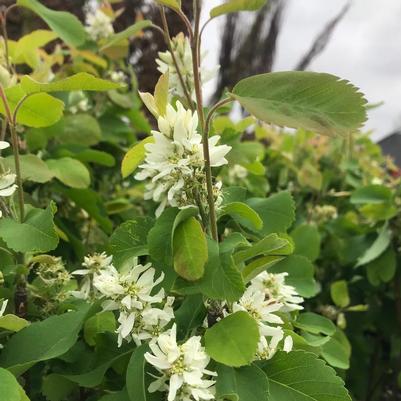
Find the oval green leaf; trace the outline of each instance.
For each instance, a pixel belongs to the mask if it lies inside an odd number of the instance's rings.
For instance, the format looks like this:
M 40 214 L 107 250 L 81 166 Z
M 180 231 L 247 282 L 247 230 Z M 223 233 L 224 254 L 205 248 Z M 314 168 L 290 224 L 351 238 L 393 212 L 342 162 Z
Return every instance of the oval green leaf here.
M 45 127 L 55 124 L 62 116 L 64 108 L 64 103 L 60 100 L 53 97 L 45 93 L 38 93 L 27 97 L 19 108 L 17 115 L 17 123 L 34 128 Z M 7 88 L 5 91 L 8 102 L 12 113 L 14 112 L 18 104 L 26 95 L 20 84 L 13 87 Z M 4 115 L 5 113 L 3 102 L 0 102 L 0 113 Z
M 179 276 L 189 281 L 194 281 L 199 279 L 204 275 L 205 267 L 208 257 L 208 253 L 206 237 L 201 225 L 195 217 L 190 217 L 179 225 L 175 230 L 173 240 L 173 251 L 174 269 Z
M 337 376 L 335 370 L 328 366 L 314 354 L 303 351 L 293 351 L 289 353 L 281 352 L 276 354 L 274 358 L 264 363 L 262 367 L 268 377 L 270 394 L 269 401 L 282 401 L 286 400 L 297 401 L 327 401 L 331 400 L 342 401 L 352 401 L 341 378 Z
M 132 174 L 142 161 L 145 159 L 146 153 L 145 145 L 149 143 L 155 142 L 153 136 L 149 136 L 128 150 L 122 161 L 121 170 L 123 178 L 125 178 Z
M 42 92 L 53 92 L 76 91 L 82 90 L 83 91 L 106 91 L 121 88 L 120 84 L 110 81 L 98 78 L 85 72 L 81 72 L 64 79 L 47 83 L 42 83 L 37 81 L 26 75 L 21 78 L 21 85 L 26 94 L 30 94 Z
M 79 161 L 69 157 L 65 157 L 58 159 L 51 159 L 46 161 L 47 165 L 56 178 L 66 185 L 73 188 L 87 188 L 90 183 L 90 175 L 88 170 L 84 164 Z
M 224 364 L 228 366 L 239 367 L 249 364 L 253 359 L 255 355 L 260 335 L 257 322 L 247 313 L 240 311 L 226 317 L 207 330 L 205 334 L 205 342 L 206 352 L 216 361 Z
M 240 81 L 234 88 L 231 96 L 238 101 L 249 113 L 266 122 L 288 127 L 306 130 L 330 136 L 346 136 L 359 129 L 366 120 L 366 101 L 363 95 L 349 82 L 332 75 L 323 73 L 291 71 L 270 73 L 253 76 Z
M 84 44 L 88 37 L 84 27 L 77 17 L 70 13 L 62 11 L 55 11 L 46 7 L 36 0 L 17 0 L 17 5 L 30 9 L 32 11 L 42 18 L 53 31 L 58 34 L 63 41 L 74 47 L 78 47 Z

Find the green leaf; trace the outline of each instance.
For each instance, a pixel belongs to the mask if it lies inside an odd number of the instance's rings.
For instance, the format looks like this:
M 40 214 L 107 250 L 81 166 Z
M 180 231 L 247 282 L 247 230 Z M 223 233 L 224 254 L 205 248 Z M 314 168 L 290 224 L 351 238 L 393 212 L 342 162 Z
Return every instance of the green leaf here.
M 153 136 L 149 136 L 128 150 L 123 159 L 121 167 L 121 172 L 124 179 L 134 172 L 141 162 L 145 159 L 146 153 L 145 145 L 149 143 L 154 143 L 154 139 Z
M 377 286 L 381 283 L 386 283 L 390 282 L 393 278 L 396 272 L 397 267 L 396 256 L 395 252 L 392 245 L 377 258 L 373 260 L 366 265 L 367 272 L 367 276 L 369 281 L 372 285 Z
M 330 136 L 346 136 L 359 129 L 366 120 L 366 101 L 362 94 L 350 83 L 330 74 L 298 71 L 277 72 L 253 76 L 242 80 L 234 88 L 231 96 L 238 101 L 249 113 L 266 122 L 288 127 L 306 130 Z
M 102 51 L 132 37 L 134 37 L 138 34 L 144 29 L 148 27 L 152 26 L 152 22 L 149 20 L 143 20 L 135 23 L 124 30 L 115 34 L 109 36 L 106 40 L 101 46 L 100 51 Z
M 0 360 L 1 365 L 7 368 L 12 372 L 17 375 L 21 374 L 38 362 L 55 358 L 67 352 L 75 343 L 85 318 L 91 306 L 85 303 L 78 312 L 70 312 L 57 316 L 53 316 L 41 321 L 33 323 L 12 336 L 1 353 Z
M 313 262 L 318 258 L 320 252 L 320 248 L 321 238 L 318 230 L 315 224 L 301 224 L 294 229 L 291 233 L 291 236 L 294 241 L 295 247 L 294 253 L 301 255 L 306 257 Z
M 197 216 L 199 212 L 197 207 L 191 206 L 181 210 L 174 208 L 167 208 L 157 220 L 153 228 L 149 231 L 148 238 L 149 253 L 153 259 L 167 266 L 172 265 L 173 259 L 173 241 L 175 230 L 182 222 L 191 217 Z
M 303 256 L 299 255 L 290 255 L 270 268 L 268 272 L 275 273 L 282 273 L 286 272 L 289 274 L 286 278 L 286 284 L 293 286 L 301 296 L 306 298 L 313 297 L 317 292 L 317 286 L 314 277 L 315 268 L 314 267 L 310 260 Z
M 2 400 L 7 401 L 29 401 L 29 400 L 24 391 L 12 373 L 5 369 L 0 368 L 0 393 Z
M 239 264 L 247 260 L 255 257 L 260 255 L 277 256 L 281 256 L 291 254 L 293 250 L 293 245 L 286 237 L 275 234 L 269 234 L 264 238 L 253 245 L 235 253 L 233 257 L 236 264 Z
M 248 282 L 254 278 L 262 272 L 269 269 L 277 263 L 284 259 L 284 256 L 269 255 L 267 256 L 263 256 L 256 259 L 252 261 L 244 267 L 241 271 L 245 282 Z
M 116 392 L 109 394 L 108 394 L 100 398 L 99 401 L 127 401 L 128 399 L 128 394 L 126 390 L 124 389 L 121 391 Z
M 46 45 L 58 37 L 58 35 L 52 31 L 39 29 L 29 33 L 29 34 L 23 36 L 16 44 L 15 49 L 12 55 L 12 59 L 13 63 L 18 64 L 26 63 L 33 69 L 39 66 L 40 62 L 39 52 L 38 50 Z
M 21 79 L 21 85 L 26 94 L 31 94 L 43 92 L 47 93 L 50 92 L 79 91 L 79 90 L 86 91 L 108 91 L 108 90 L 120 88 L 120 84 L 110 81 L 98 78 L 85 72 L 81 72 L 67 78 L 49 83 L 43 83 L 36 81 L 28 75 L 24 75 Z
M 46 127 L 54 124 L 59 121 L 63 114 L 64 104 L 62 101 L 44 93 L 40 93 L 28 97 L 19 108 L 17 115 L 17 123 L 31 127 Z M 18 85 L 5 89 L 6 96 L 12 113 L 14 112 L 18 104 L 26 95 L 19 83 Z M 3 102 L 0 102 L 0 113 L 4 115 L 5 113 Z
M 146 372 L 145 367 L 146 361 L 144 357 L 145 353 L 149 350 L 148 344 L 144 344 L 137 348 L 132 355 L 127 368 L 126 377 L 126 383 L 128 395 L 130 401 L 152 401 L 161 400 L 161 393 L 149 393 L 148 388 L 150 379 L 154 379 Z
M 332 366 L 336 368 L 343 369 L 349 369 L 350 365 L 351 347 L 344 333 L 337 327 L 336 333 L 332 336 L 328 342 L 324 343 L 321 347 L 321 354 L 326 361 Z
M 2 329 L 10 331 L 17 332 L 28 326 L 29 326 L 30 323 L 24 319 L 12 314 L 8 314 L 1 317 L 0 318 L 0 329 Z
M 42 18 L 54 32 L 56 32 L 64 42 L 74 47 L 80 47 L 87 39 L 87 34 L 84 27 L 74 15 L 67 12 L 52 10 L 46 7 L 36 0 L 17 0 L 17 5 L 28 8 Z
M 352 192 L 350 200 L 351 204 L 375 204 L 386 203 L 392 200 L 392 193 L 391 189 L 383 185 L 369 185 L 365 186 L 359 188 Z
M 84 146 L 89 146 L 97 144 L 102 138 L 102 133 L 98 121 L 92 116 L 88 114 L 76 114 L 64 117 L 57 126 L 59 126 L 59 131 L 55 139 L 60 143 L 65 144 L 78 144 Z
M 304 312 L 299 315 L 293 325 L 298 328 L 313 334 L 324 334 L 330 336 L 334 335 L 335 331 L 336 331 L 336 327 L 332 321 L 325 317 L 312 312 Z
M 155 89 L 154 98 L 155 106 L 157 110 L 158 114 L 162 116 L 165 115 L 168 102 L 169 88 L 169 74 L 168 72 L 162 75 L 161 75 L 156 85 Z
M 174 9 L 178 10 L 181 9 L 181 0 L 156 0 L 157 3 L 164 6 Z
M 70 144 L 58 148 L 55 154 L 58 157 L 70 157 L 78 160 L 85 163 L 93 163 L 108 167 L 113 167 L 116 162 L 114 157 L 110 154 L 103 151 L 92 149 L 87 148 L 87 147 L 75 144 Z M 96 143 L 98 140 L 96 138 Z M 99 133 L 101 135 L 100 130 Z
M 138 217 L 134 219 L 127 221 L 122 224 L 115 230 L 110 238 L 109 247 L 109 251 L 113 256 L 113 264 L 119 268 L 121 268 L 125 263 L 130 261 L 132 258 L 148 254 L 147 237 L 149 231 L 153 223 L 153 219 L 149 217 Z
M 218 375 L 216 385 L 216 398 L 220 400 L 239 401 L 269 401 L 269 383 L 266 374 L 259 368 L 255 365 L 246 366 L 239 368 L 234 368 L 219 364 L 216 369 Z
M 174 269 L 178 275 L 186 280 L 191 281 L 199 280 L 204 274 L 206 261 L 207 263 L 208 253 L 206 237 L 201 225 L 195 217 L 191 217 L 178 225 L 174 232 L 173 239 L 173 251 Z
M 386 250 L 390 243 L 391 239 L 391 233 L 386 224 L 380 230 L 378 235 L 376 239 L 373 243 L 365 252 L 365 253 L 358 258 L 356 266 L 357 267 L 364 265 L 376 259 Z
M 10 248 L 17 252 L 47 252 L 56 248 L 58 244 L 59 239 L 56 233 L 53 221 L 53 213 L 50 206 L 46 209 L 30 208 L 26 214 L 24 222 L 20 223 L 10 218 L 4 218 L 0 219 L 0 235 Z
M 103 363 L 97 366 L 86 372 L 77 374 L 70 374 L 62 375 L 62 377 L 67 379 L 72 382 L 76 383 L 82 387 L 93 388 L 99 386 L 102 382 L 105 375 L 107 371 L 113 364 L 117 364 L 120 360 L 126 357 L 132 351 L 129 351 L 119 354 L 108 359 Z
M 240 311 L 226 317 L 218 322 L 210 328 L 206 330 L 204 337 L 206 351 L 210 357 L 216 361 L 224 364 L 228 366 L 239 367 L 249 364 L 254 358 L 260 336 L 257 322 L 246 312 Z
M 229 215 L 237 222 L 245 227 L 252 229 L 256 231 L 261 230 L 263 226 L 263 222 L 259 215 L 250 207 L 244 203 L 240 202 L 234 202 L 225 204 L 221 207 L 220 212 L 220 217 L 225 215 Z
M 268 376 L 270 393 L 269 401 L 282 401 L 286 400 L 297 401 L 352 401 L 341 378 L 337 376 L 334 370 L 328 366 L 314 354 L 302 351 L 293 351 L 289 353 L 279 352 L 270 360 L 262 364 L 262 367 Z
M 330 291 L 331 297 L 334 303 L 338 306 L 342 308 L 346 307 L 350 304 L 350 300 L 347 281 L 343 280 L 339 280 L 332 283 L 330 287 Z
M 167 266 L 172 265 L 172 242 L 171 242 L 174 223 L 179 210 L 175 208 L 169 208 L 164 210 L 160 217 L 156 221 L 154 227 L 149 231 L 147 239 L 149 252 L 150 256 L 155 260 Z
M 266 5 L 267 0 L 229 0 L 222 4 L 218 6 L 211 9 L 210 14 L 211 18 L 217 17 L 224 14 L 237 12 L 240 11 L 256 11 L 260 9 L 265 3 Z
M 201 294 L 196 294 L 185 297 L 181 305 L 174 313 L 175 317 L 175 321 L 177 325 L 177 339 L 183 339 L 187 338 L 192 330 L 202 325 L 203 322 L 207 313 L 206 306 L 205 308 L 203 297 Z
M 284 232 L 291 226 L 295 218 L 295 207 L 293 199 L 289 192 L 284 191 L 275 194 L 267 198 L 252 198 L 247 200 L 246 202 L 250 207 L 256 211 L 263 221 L 263 228 L 259 231 L 263 235 L 267 235 L 271 233 Z
M 42 393 L 46 398 L 47 400 L 52 401 L 64 401 L 73 390 L 76 386 L 75 384 L 61 376 L 57 374 L 49 374 L 43 378 L 42 389 Z
M 78 206 L 87 211 L 90 216 L 99 223 L 100 227 L 107 233 L 110 233 L 112 231 L 113 225 L 111 221 L 108 217 L 103 201 L 99 194 L 94 191 L 90 189 L 77 189 L 74 188 L 70 189 L 63 189 L 62 192 L 68 196 Z
M 88 170 L 84 164 L 77 160 L 67 157 L 57 159 L 50 159 L 45 161 L 50 170 L 54 175 L 58 179 L 64 184 L 73 188 L 87 188 L 90 184 L 90 175 Z
M 113 312 L 109 311 L 104 311 L 97 314 L 91 317 L 85 322 L 84 327 L 84 338 L 87 343 L 92 346 L 96 346 L 96 338 L 97 334 L 101 333 L 110 332 L 114 332 L 116 328 L 116 320 Z
M 28 181 L 43 183 L 50 181 L 54 176 L 45 162 L 37 156 L 32 154 L 27 154 L 25 155 L 20 155 L 20 163 L 22 179 Z M 13 156 L 10 156 L 2 160 L 2 162 L 6 168 L 10 170 L 15 174 L 15 162 Z
M 219 254 L 218 242 L 208 239 L 208 260 L 205 267 L 205 274 L 200 280 L 192 282 L 185 281 L 178 277 L 174 289 L 181 294 L 196 294 L 201 293 L 212 299 L 221 300 L 225 300 L 231 302 L 238 300 L 245 290 L 244 282 L 241 274 L 235 266 L 231 255 L 226 253 Z

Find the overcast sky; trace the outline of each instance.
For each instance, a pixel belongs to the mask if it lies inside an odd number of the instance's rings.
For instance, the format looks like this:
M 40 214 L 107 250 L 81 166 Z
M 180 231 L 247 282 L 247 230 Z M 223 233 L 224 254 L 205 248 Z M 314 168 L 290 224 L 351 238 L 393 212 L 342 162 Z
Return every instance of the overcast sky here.
M 401 0 L 353 0 L 351 8 L 337 27 L 327 48 L 310 66 L 311 71 L 329 72 L 351 81 L 365 93 L 369 102 L 374 103 L 383 101 L 385 105 L 369 112 L 369 120 L 365 127 L 373 130 L 376 139 L 387 135 L 401 125 Z M 286 0 L 286 6 L 281 33 L 279 39 L 275 70 L 285 70 L 292 69 L 309 47 L 312 41 L 325 25 L 327 21 L 333 18 L 348 0 Z M 217 63 L 219 43 L 216 39 L 222 30 L 221 19 L 217 19 L 208 26 L 203 44 L 209 52 L 209 63 Z M 205 0 L 205 14 L 207 9 L 222 2 L 218 0 Z M 243 13 L 252 19 L 252 13 Z M 206 90 L 209 94 L 212 90 L 211 85 Z

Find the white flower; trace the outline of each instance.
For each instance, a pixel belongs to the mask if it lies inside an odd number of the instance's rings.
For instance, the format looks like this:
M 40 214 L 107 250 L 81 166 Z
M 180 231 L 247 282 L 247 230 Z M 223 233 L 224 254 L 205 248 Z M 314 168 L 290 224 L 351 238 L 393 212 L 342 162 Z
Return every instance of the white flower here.
M 0 83 L 4 88 L 8 88 L 13 86 L 16 84 L 18 79 L 16 74 L 11 74 L 8 70 L 7 68 L 0 64 Z
M 167 401 L 214 400 L 214 387 L 215 381 L 209 378 L 217 374 L 206 369 L 210 359 L 201 344 L 201 338 L 197 336 L 189 338 L 184 344 L 178 345 L 176 339 L 176 325 L 173 325 L 172 329 L 167 332 L 161 334 L 156 341 L 150 343 L 150 348 L 153 353 L 145 353 L 145 359 L 163 375 L 149 385 L 149 392 L 162 391 L 168 391 Z
M 0 150 L 3 150 L 11 146 L 10 145 L 8 142 L 4 141 L 0 141 Z
M 287 336 L 284 341 L 283 350 L 288 353 L 289 352 L 292 350 L 293 346 L 293 340 L 291 336 Z
M 164 290 L 160 289 L 156 294 L 152 294 L 153 290 L 157 286 L 163 281 L 164 277 L 163 273 L 155 280 L 156 271 L 149 263 L 145 265 L 136 265 L 127 272 L 123 273 L 118 272 L 113 266 L 109 266 L 93 276 L 93 285 L 100 295 L 105 300 L 102 305 L 104 310 L 119 310 L 119 315 L 118 320 L 119 326 L 116 332 L 118 333 L 118 344 L 120 347 L 124 339 L 129 342 L 132 340 L 139 346 L 143 340 L 149 340 L 159 335 L 160 333 L 174 317 L 172 306 L 175 298 L 171 297 L 165 298 Z
M 191 46 L 188 37 L 187 39 L 182 32 L 172 39 L 171 44 L 178 66 L 180 72 L 184 80 L 184 83 L 193 100 L 195 100 L 194 75 L 193 70 Z M 159 59 L 155 59 L 158 66 L 158 70 L 163 74 L 169 71 L 169 89 L 171 94 L 183 97 L 185 95 L 170 51 L 159 52 Z M 202 62 L 201 71 L 202 83 L 205 83 L 210 80 L 216 75 L 218 68 L 210 70 L 206 68 Z M 207 56 L 205 51 L 201 56 L 202 61 Z
M 152 131 L 154 143 L 145 144 L 146 154 L 145 163 L 140 165 L 141 171 L 134 176 L 138 180 L 151 180 L 146 185 L 145 199 L 152 199 L 160 204 L 156 212 L 158 217 L 167 205 L 175 207 L 183 207 L 195 204 L 194 192 L 198 193 L 201 199 L 206 190 L 204 179 L 204 160 L 202 138 L 197 132 L 198 118 L 197 114 L 185 109 L 180 102 L 176 102 L 177 109 L 168 104 L 165 116 L 158 117 L 159 131 Z M 219 136 L 212 136 L 209 141 L 209 147 L 211 166 L 217 167 L 227 163 L 225 156 L 231 148 L 226 145 L 216 145 L 220 138 Z
M 293 345 L 293 341 L 291 335 L 284 338 L 283 321 L 276 313 L 279 312 L 288 312 L 303 308 L 298 304 L 304 300 L 297 293 L 293 287 L 285 285 L 284 281 L 287 273 L 275 274 L 264 272 L 251 281 L 251 283 L 239 301 L 233 304 L 233 312 L 242 311 L 248 312 L 256 321 L 259 327 L 260 338 L 256 354 L 256 359 L 271 359 L 277 351 L 280 343 L 284 340 L 282 348 L 286 352 L 291 352 Z
M 228 172 L 229 181 L 234 183 L 238 180 L 244 180 L 248 175 L 248 171 L 246 168 L 239 164 L 236 164 L 230 168 Z
M 93 13 L 88 13 L 86 16 L 86 30 L 90 36 L 94 41 L 97 41 L 108 37 L 114 33 L 114 31 L 111 18 L 99 9 L 98 9 Z
M 118 271 L 112 266 L 108 266 L 108 268 L 100 271 L 94 275 L 93 280 L 93 285 L 96 290 L 100 293 L 102 297 L 106 297 L 113 300 L 125 293 L 124 292 L 124 289 L 120 282 L 120 275 Z
M 283 320 L 273 312 L 279 312 L 283 305 L 276 302 L 272 303 L 265 299 L 264 293 L 251 286 L 249 286 L 239 301 L 233 304 L 233 312 L 242 311 L 248 312 L 258 323 L 261 336 L 270 336 L 278 339 L 279 342 L 283 337 L 282 328 L 273 326 L 283 324 Z
M 0 307 L 0 317 L 2 317 L 6 309 L 8 302 L 8 300 L 4 300 L 3 302 L 2 300 L 2 303 Z
M 86 275 L 95 273 L 99 273 L 101 270 L 108 269 L 112 264 L 112 256 L 109 256 L 104 252 L 100 253 L 93 253 L 95 254 L 85 256 L 82 265 L 86 269 L 79 269 L 72 272 L 72 274 L 77 275 Z
M 6 173 L 0 174 L 0 196 L 4 197 L 8 197 L 13 195 L 16 190 L 17 186 L 15 183 L 16 178 L 15 174 L 8 172 L 4 172 Z
M 77 269 L 70 274 L 74 275 L 83 276 L 83 279 L 81 283 L 81 287 L 79 291 L 71 291 L 71 295 L 77 298 L 86 300 L 90 297 L 91 293 L 96 292 L 96 287 L 94 287 L 94 282 L 96 276 L 107 271 L 112 272 L 110 273 L 118 276 L 118 274 L 112 263 L 112 256 L 109 256 L 104 252 L 100 253 L 94 253 L 94 254 L 85 256 L 82 265 L 85 269 Z M 105 279 L 109 277 L 105 275 L 101 277 Z M 99 286 L 102 284 L 100 282 Z
M 296 310 L 301 310 L 304 308 L 301 304 L 304 300 L 297 292 L 293 286 L 287 285 L 285 283 L 285 279 L 288 275 L 288 273 L 275 274 L 264 271 L 251 281 L 251 286 L 261 291 L 270 302 L 277 302 L 282 304 L 281 312 L 290 312 Z
M 110 74 L 110 78 L 113 82 L 120 83 L 125 83 L 126 79 L 126 76 L 124 72 L 122 71 L 112 71 Z

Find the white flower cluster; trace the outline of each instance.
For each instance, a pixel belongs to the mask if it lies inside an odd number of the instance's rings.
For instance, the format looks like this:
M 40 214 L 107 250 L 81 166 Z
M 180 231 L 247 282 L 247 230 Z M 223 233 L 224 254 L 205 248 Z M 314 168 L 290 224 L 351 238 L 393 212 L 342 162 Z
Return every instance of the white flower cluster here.
M 301 305 L 303 298 L 299 296 L 294 287 L 285 284 L 285 277 L 289 274 L 285 273 L 277 274 L 263 272 L 253 279 L 240 300 L 233 305 L 233 312 L 242 311 L 246 311 L 258 322 L 260 334 L 260 339 L 256 356 L 256 359 L 269 359 L 273 357 L 277 350 L 280 343 L 284 340 L 283 349 L 286 352 L 291 352 L 293 345 L 292 336 L 285 336 L 281 326 L 285 322 L 275 313 L 286 312 L 304 309 Z
M 185 109 L 181 103 L 177 101 L 175 109 L 172 105 L 168 104 L 165 116 L 159 116 L 158 121 L 159 131 L 152 131 L 154 143 L 145 144 L 146 154 L 145 163 L 140 165 L 141 171 L 134 176 L 138 180 L 151 180 L 146 186 L 145 199 L 151 199 L 160 204 L 156 212 L 156 216 L 160 215 L 166 206 L 183 207 L 196 204 L 197 197 L 205 204 L 206 187 L 204 169 L 204 156 L 201 135 L 197 133 L 198 121 L 198 114 Z M 220 138 L 217 134 L 209 139 L 209 150 L 212 167 L 222 166 L 227 163 L 225 156 L 231 149 L 228 145 L 216 145 Z M 221 183 L 215 183 L 216 200 L 219 200 Z
M 112 264 L 112 258 L 104 253 L 86 257 L 83 265 L 86 269 L 77 270 L 72 274 L 84 275 L 83 289 L 80 290 L 85 298 L 92 292 L 96 298 L 104 299 L 103 306 L 104 310 L 119 310 L 118 342 L 120 347 L 124 339 L 129 343 L 132 339 L 139 346 L 143 340 L 150 340 L 158 336 L 174 317 L 172 306 L 175 298 L 166 296 L 163 288 L 157 294 L 151 295 L 154 288 L 164 280 L 163 272 L 155 281 L 155 270 L 149 263 L 144 266 L 139 264 L 134 266 L 127 271 L 119 272 Z
M 192 99 L 195 100 L 194 78 L 191 47 L 189 40 L 182 32 L 171 40 L 171 46 L 175 56 L 179 70 L 184 80 L 184 83 Z M 181 97 L 185 95 L 170 51 L 158 52 L 159 58 L 155 60 L 158 65 L 158 70 L 163 74 L 169 72 L 170 81 L 169 82 L 169 91 L 171 95 L 175 95 Z M 211 70 L 207 69 L 202 63 L 201 70 L 202 84 L 203 84 L 211 80 L 216 74 L 218 70 L 218 67 Z M 205 51 L 201 56 L 202 61 L 207 56 Z
M 112 23 L 112 19 L 101 10 L 99 8 L 94 12 L 89 12 L 86 16 L 86 30 L 91 38 L 95 41 L 106 38 L 113 34 L 114 32 Z
M 215 400 L 215 381 L 211 379 L 216 373 L 206 369 L 210 361 L 210 359 L 201 344 L 201 338 L 197 336 L 190 337 L 184 344 L 178 345 L 176 339 L 176 325 L 174 325 L 171 330 L 160 335 L 157 340 L 149 344 L 152 353 L 145 353 L 145 359 L 163 375 L 155 381 L 151 383 L 148 389 L 150 393 L 157 391 L 168 391 L 167 401 L 192 401 Z

